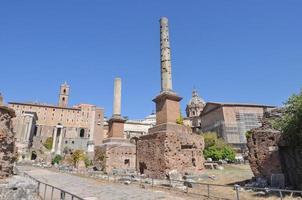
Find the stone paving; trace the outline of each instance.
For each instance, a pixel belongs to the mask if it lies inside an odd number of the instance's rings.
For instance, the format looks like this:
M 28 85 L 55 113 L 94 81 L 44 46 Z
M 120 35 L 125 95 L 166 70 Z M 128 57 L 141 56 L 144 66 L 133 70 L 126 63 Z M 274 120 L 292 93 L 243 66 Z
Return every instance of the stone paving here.
M 193 199 L 187 196 L 174 193 L 174 194 L 167 191 L 162 191 L 155 189 L 145 189 L 141 188 L 137 185 L 125 185 L 117 183 L 110 183 L 83 177 L 76 176 L 74 175 L 54 172 L 50 170 L 23 166 L 24 167 L 19 167 L 19 171 L 24 171 L 33 177 L 41 181 L 49 184 L 69 192 L 83 198 L 86 198 L 90 200 L 96 200 L 100 199 L 105 200 L 125 200 L 129 199 L 134 200 L 153 200 L 157 199 L 166 200 L 171 199 L 176 200 L 189 199 Z M 51 193 L 50 187 L 46 192 L 46 199 L 50 199 Z M 44 184 L 40 188 L 40 194 L 44 197 Z M 54 199 L 59 199 L 59 193 L 54 193 Z

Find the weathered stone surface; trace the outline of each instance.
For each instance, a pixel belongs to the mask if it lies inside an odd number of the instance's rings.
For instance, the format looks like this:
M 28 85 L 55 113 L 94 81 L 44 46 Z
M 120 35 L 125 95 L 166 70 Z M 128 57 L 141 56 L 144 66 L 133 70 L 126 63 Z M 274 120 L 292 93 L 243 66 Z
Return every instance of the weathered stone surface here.
M 15 161 L 17 156 L 16 151 L 14 134 L 12 128 L 12 118 L 16 116 L 13 110 L 9 108 L 4 106 L 0 106 L 0 178 L 4 178 L 9 176 L 13 174 L 13 164 Z
M 275 176 L 281 177 L 283 173 L 285 177 L 285 185 L 287 186 L 291 186 L 297 189 L 302 189 L 302 146 L 294 147 L 287 143 L 283 137 L 280 131 L 273 129 L 272 124 L 272 120 L 281 116 L 283 111 L 279 109 L 275 109 L 270 112 L 265 112 L 261 127 L 251 130 L 247 140 L 247 145 L 249 149 L 249 153 L 248 157 L 250 164 L 252 170 L 255 176 L 259 178 L 261 177 L 266 179 L 268 183 L 273 186 L 284 186 L 283 179 L 279 177 L 277 181 Z
M 8 179 L 5 183 L 0 184 L 0 200 L 15 200 L 19 199 L 26 200 L 39 200 L 40 198 L 37 194 L 37 190 L 38 188 L 37 183 L 30 179 L 25 177 L 19 176 L 12 176 L 14 177 Z
M 162 124 L 150 129 L 149 134 L 144 136 L 140 137 L 137 143 L 137 153 L 138 151 L 137 159 L 139 171 L 149 177 L 158 178 L 167 178 L 173 169 L 183 175 L 187 173 L 199 173 L 203 168 L 203 158 L 202 151 L 204 147 L 204 143 L 202 137 L 191 132 L 190 128 L 181 125 L 173 124 Z
M 249 151 L 248 157 L 252 171 L 256 177 L 264 177 L 269 181 L 272 174 L 282 173 L 280 158 L 278 148 L 278 144 L 280 140 L 281 135 L 280 131 L 273 129 L 271 123 L 272 119 L 279 116 L 279 110 L 274 110 L 271 112 L 265 112 L 262 122 L 262 126 L 258 128 L 252 129 L 247 137 L 247 144 Z
M 112 173 L 114 169 L 119 170 L 124 170 L 135 171 L 136 167 L 136 146 L 128 141 L 128 140 L 121 138 L 109 138 L 105 140 L 103 144 L 95 147 L 95 157 L 100 154 L 104 156 L 105 157 L 102 161 L 98 161 L 96 160 L 96 165 L 100 165 L 103 167 L 98 167 L 103 169 L 106 173 Z

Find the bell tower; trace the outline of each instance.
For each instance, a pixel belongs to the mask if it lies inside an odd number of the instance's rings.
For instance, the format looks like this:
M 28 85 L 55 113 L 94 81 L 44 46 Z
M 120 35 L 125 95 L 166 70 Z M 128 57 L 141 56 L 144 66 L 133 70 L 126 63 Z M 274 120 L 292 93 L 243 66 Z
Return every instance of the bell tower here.
M 69 94 L 70 88 L 68 84 L 67 84 L 65 80 L 65 83 L 61 84 L 60 89 L 59 98 L 59 102 L 58 106 L 63 107 L 67 107 L 68 105 Z

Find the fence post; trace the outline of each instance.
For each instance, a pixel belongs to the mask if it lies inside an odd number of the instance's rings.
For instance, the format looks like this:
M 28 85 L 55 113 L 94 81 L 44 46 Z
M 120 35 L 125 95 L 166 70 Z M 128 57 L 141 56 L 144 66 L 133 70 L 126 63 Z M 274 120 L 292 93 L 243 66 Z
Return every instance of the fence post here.
M 211 185 L 207 184 L 207 195 L 209 199 L 210 197 L 210 186 Z
M 236 184 L 237 185 L 234 185 L 236 192 L 236 196 L 237 200 L 240 200 L 239 195 L 239 188 L 240 186 Z
M 64 200 L 65 200 L 65 194 L 62 190 L 61 193 L 61 198 L 59 199 Z
M 51 196 L 51 200 L 53 200 L 53 197 L 54 187 L 52 187 Z
M 279 189 L 280 199 L 283 200 L 283 197 L 281 189 L 280 191 Z
M 38 191 L 37 192 L 39 197 L 40 190 L 39 192 L 40 188 L 40 182 L 38 182 Z
M 44 194 L 44 200 L 45 200 L 46 196 L 47 186 L 45 183 Z

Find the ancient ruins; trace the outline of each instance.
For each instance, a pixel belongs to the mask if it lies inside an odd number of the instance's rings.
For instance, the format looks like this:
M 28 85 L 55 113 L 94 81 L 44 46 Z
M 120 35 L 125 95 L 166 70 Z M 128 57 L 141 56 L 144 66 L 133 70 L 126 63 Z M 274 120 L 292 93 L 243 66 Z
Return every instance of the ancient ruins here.
M 15 114 L 14 110 L 2 105 L 2 96 L 0 95 L 1 96 L 0 109 L 0 179 L 3 178 L 7 177 L 13 174 L 13 166 L 15 161 L 17 157 L 17 153 L 15 145 L 15 136 L 13 130 L 12 124 L 12 120 L 15 116 Z
M 202 153 L 204 145 L 203 138 L 200 136 L 193 133 L 190 127 L 185 126 L 182 124 L 177 124 L 177 121 L 180 117 L 180 107 L 179 103 L 182 98 L 175 93 L 172 88 L 171 58 L 169 36 L 168 19 L 164 17 L 160 19 L 160 34 L 161 66 L 161 91 L 159 95 L 155 97 L 154 101 L 156 105 L 156 126 L 149 129 L 149 134 L 141 137 L 137 142 L 137 157 L 138 169 L 140 173 L 153 178 L 167 178 L 171 172 L 176 170 L 179 173 L 183 175 L 187 173 L 199 173 L 203 168 L 203 158 Z
M 262 126 L 258 128 L 252 129 L 247 135 L 247 144 L 249 151 L 248 157 L 250 164 L 250 166 L 255 176 L 263 178 L 273 187 L 278 187 L 291 186 L 297 189 L 302 189 L 302 171 L 300 166 L 302 165 L 301 154 L 302 147 L 292 147 L 282 136 L 281 132 L 273 128 L 273 120 L 281 117 L 282 113 L 282 109 L 276 109 L 265 113 L 262 122 Z
M 135 171 L 136 167 L 136 146 L 126 139 L 124 139 L 124 122 L 126 121 L 121 115 L 121 92 L 122 86 L 120 78 L 115 78 L 114 83 L 114 93 L 113 110 L 113 114 L 109 122 L 109 131 L 108 138 L 103 140 L 103 144 L 95 147 L 96 155 L 97 157 L 100 154 L 104 155 L 104 160 L 101 161 L 103 166 L 103 170 L 108 173 L 112 173 L 113 169 L 121 170 L 122 169 Z

